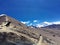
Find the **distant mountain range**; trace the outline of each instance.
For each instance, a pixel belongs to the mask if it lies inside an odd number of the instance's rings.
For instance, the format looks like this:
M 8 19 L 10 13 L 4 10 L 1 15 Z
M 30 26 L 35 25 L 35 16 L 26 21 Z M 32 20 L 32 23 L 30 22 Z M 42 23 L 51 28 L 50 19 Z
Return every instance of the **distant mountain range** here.
M 60 29 L 60 24 L 51 24 L 53 25 L 49 25 L 42 27 L 30 26 L 33 28 L 44 28 L 55 29 Z
M 60 29 L 60 24 L 54 24 L 50 25 L 47 26 L 41 28 L 44 28 L 55 29 Z

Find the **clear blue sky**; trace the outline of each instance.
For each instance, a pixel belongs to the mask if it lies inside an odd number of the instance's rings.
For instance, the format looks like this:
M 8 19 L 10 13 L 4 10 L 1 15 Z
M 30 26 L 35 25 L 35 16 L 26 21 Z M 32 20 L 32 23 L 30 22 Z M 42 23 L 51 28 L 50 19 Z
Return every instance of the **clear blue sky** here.
M 18 20 L 24 21 L 33 20 L 40 20 L 41 22 L 44 21 L 60 21 L 60 0 L 0 0 L 0 14 L 3 14 L 1 13 L 6 14 L 12 17 L 17 19 Z

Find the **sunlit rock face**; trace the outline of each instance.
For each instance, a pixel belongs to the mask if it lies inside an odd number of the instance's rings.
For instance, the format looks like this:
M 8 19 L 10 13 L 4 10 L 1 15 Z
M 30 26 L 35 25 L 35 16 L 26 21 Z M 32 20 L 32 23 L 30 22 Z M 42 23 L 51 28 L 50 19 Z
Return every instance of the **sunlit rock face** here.
M 23 30 L 23 28 L 26 29 L 27 27 L 23 24 L 19 22 L 14 19 L 9 17 L 10 16 L 5 15 L 1 15 L 3 16 L 0 16 L 0 45 L 32 45 L 32 43 L 30 39 L 26 38 L 26 36 L 22 33 L 21 35 L 19 30 Z M 18 36 L 18 34 L 19 34 L 19 35 Z M 22 36 L 22 34 L 23 34 L 23 35 Z

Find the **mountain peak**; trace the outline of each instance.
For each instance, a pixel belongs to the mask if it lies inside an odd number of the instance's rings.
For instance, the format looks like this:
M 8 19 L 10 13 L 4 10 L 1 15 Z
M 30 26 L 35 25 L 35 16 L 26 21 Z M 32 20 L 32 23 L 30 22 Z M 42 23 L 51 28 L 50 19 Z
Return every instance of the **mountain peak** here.
M 0 17 L 3 16 L 8 16 L 5 14 L 1 14 Z

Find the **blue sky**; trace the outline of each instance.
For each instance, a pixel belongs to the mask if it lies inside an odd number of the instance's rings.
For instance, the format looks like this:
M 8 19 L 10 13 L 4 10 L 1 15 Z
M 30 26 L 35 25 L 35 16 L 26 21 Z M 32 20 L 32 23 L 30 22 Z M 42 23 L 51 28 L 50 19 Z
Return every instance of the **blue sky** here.
M 51 22 L 60 21 L 60 0 L 0 0 L 0 14 L 6 14 L 20 21 L 31 21 L 32 22 L 34 20 L 39 20 L 39 22 L 42 22 L 46 21 Z

